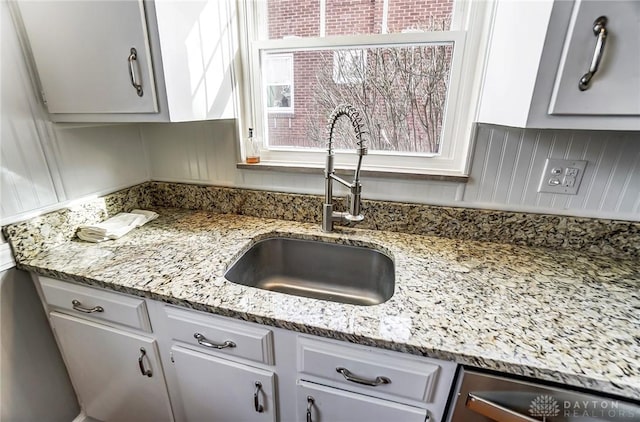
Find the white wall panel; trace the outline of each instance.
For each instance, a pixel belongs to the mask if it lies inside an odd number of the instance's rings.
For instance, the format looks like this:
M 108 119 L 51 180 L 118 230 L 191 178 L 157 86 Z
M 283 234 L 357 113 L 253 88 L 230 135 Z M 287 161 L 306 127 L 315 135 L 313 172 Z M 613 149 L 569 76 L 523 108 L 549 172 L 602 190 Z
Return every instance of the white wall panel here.
M 41 138 L 47 136 L 46 124 L 39 112 L 36 96 L 30 80 L 6 2 L 0 3 L 1 31 L 1 61 L 2 65 L 1 80 L 1 117 L 0 162 L 1 166 L 0 185 L 0 222 L 8 216 L 15 215 L 25 211 L 54 204 L 58 201 L 56 191 L 42 147 Z
M 237 152 L 234 120 L 194 122 L 186 123 L 167 123 L 147 124 L 140 126 L 147 156 L 150 176 L 151 180 L 214 184 L 221 185 L 235 185 L 237 176 L 235 167 Z
M 624 194 L 618 195 L 618 200 L 616 204 L 616 210 L 628 209 L 635 213 L 640 213 L 640 184 L 637 179 L 640 178 L 640 150 L 634 155 L 629 153 L 628 157 L 633 157 L 633 165 L 629 166 L 630 170 L 626 172 L 624 183 L 619 186 L 620 190 L 625 192 Z
M 640 220 L 640 132 L 618 132 L 516 129 L 497 126 L 481 125 L 477 133 L 476 152 L 463 201 L 467 206 L 507 209 L 634 220 Z M 575 159 L 588 161 L 581 185 L 576 195 L 537 193 L 546 158 Z
M 80 126 L 71 124 L 54 124 L 55 141 L 54 148 L 62 182 L 68 199 L 75 199 L 90 194 L 110 192 L 148 180 L 147 163 L 138 124 L 109 125 L 105 126 Z
M 6 242 L 2 236 L 0 236 L 0 273 L 15 266 L 15 261 L 12 254 L 10 246 Z
M 156 124 L 145 124 L 142 131 L 150 167 L 151 180 L 209 184 L 286 192 L 323 194 L 324 190 L 324 177 L 320 174 L 309 174 L 253 170 L 240 170 L 235 168 L 239 157 L 234 120 L 186 123 Z M 421 183 L 405 180 L 378 179 L 365 177 L 362 181 L 364 186 L 364 197 L 370 199 L 381 199 L 416 202 L 449 203 L 455 201 L 458 184 L 437 182 Z M 335 194 L 343 195 L 347 193 L 339 184 L 335 184 Z

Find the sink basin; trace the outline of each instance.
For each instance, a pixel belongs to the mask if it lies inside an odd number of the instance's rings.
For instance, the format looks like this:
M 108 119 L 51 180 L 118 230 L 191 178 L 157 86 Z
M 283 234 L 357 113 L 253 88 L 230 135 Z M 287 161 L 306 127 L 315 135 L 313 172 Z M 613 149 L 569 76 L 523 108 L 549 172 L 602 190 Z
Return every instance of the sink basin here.
M 365 247 L 344 245 L 326 242 L 276 237 L 257 242 L 234 263 L 225 274 L 225 279 L 238 284 L 299 296 L 357 305 L 373 305 L 383 303 L 393 296 L 395 281 L 395 273 L 393 260 L 380 251 Z

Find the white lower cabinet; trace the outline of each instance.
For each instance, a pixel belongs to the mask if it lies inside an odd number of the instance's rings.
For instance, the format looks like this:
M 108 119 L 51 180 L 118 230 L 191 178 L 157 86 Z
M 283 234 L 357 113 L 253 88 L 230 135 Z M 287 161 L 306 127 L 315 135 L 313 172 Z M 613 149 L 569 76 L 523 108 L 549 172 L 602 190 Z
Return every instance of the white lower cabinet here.
M 269 371 L 208 355 L 173 345 L 171 349 L 171 360 L 175 368 L 175 374 L 185 415 L 187 421 L 212 421 L 225 422 L 256 421 L 273 422 L 277 420 L 274 394 L 275 388 L 275 374 Z
M 408 421 L 442 422 L 456 367 L 455 363 L 414 356 L 331 340 L 321 339 L 300 335 L 297 340 L 298 379 L 297 396 L 297 415 L 301 416 L 301 406 L 305 406 L 305 416 L 310 415 L 312 421 Z
M 196 311 L 102 289 L 40 277 L 35 278 L 83 412 L 93 420 L 108 422 L 158 422 L 167 421 L 188 422 L 357 422 L 361 421 L 442 422 L 456 368 L 454 363 L 301 334 L 287 330 Z
M 127 332 L 90 321 L 54 312 L 50 316 L 61 350 L 81 405 L 87 416 L 104 422 L 149 421 L 172 421 L 173 419 L 162 369 L 158 355 L 156 341 L 148 337 Z
M 362 421 L 373 422 L 387 422 L 391 421 L 404 422 L 426 422 L 428 415 L 427 410 L 416 407 L 376 398 L 339 389 L 311 383 L 300 381 L 297 390 L 297 421 L 302 422 L 358 422 Z

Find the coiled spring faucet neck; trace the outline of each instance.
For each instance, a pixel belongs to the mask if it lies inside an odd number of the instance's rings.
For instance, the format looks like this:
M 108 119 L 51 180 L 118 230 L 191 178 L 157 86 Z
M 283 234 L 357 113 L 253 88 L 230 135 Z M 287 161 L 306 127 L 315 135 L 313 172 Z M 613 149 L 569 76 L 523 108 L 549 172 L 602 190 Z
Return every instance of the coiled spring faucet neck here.
M 328 138 L 327 157 L 325 171 L 325 200 L 323 205 L 322 224 L 322 230 L 326 232 L 333 231 L 333 222 L 340 222 L 344 224 L 350 224 L 362 221 L 364 218 L 360 211 L 361 207 L 361 192 L 360 173 L 363 156 L 367 154 L 367 149 L 364 145 L 363 134 L 365 134 L 362 118 L 356 108 L 350 105 L 343 104 L 336 107 L 329 118 L 328 125 Z M 357 147 L 358 161 L 354 175 L 354 180 L 350 183 L 335 175 L 334 164 L 333 139 L 334 130 L 338 119 L 342 116 L 348 116 L 354 129 L 357 141 Z M 332 184 L 333 180 L 338 182 L 349 188 L 349 212 L 337 212 L 333 211 L 332 190 Z

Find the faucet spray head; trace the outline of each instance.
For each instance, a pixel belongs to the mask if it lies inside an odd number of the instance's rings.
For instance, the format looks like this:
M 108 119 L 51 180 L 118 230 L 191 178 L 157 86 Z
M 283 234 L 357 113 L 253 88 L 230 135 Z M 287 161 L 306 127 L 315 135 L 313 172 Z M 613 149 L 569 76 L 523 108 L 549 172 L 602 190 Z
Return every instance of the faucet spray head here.
M 332 145 L 333 141 L 333 133 L 339 117 L 343 115 L 348 117 L 353 127 L 356 136 L 358 149 L 357 150 L 358 154 L 362 156 L 367 154 L 367 149 L 364 145 L 364 141 L 362 135 L 365 134 L 363 120 L 358 110 L 353 106 L 346 104 L 339 104 L 331 114 L 328 121 L 328 130 L 329 134 L 328 139 L 328 152 L 331 153 L 333 149 Z

